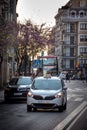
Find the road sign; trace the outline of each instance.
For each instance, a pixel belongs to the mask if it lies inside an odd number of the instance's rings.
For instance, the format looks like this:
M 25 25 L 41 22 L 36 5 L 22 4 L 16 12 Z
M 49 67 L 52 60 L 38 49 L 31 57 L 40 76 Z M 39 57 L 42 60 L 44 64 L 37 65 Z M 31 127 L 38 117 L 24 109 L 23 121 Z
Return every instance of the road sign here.
M 32 67 L 35 68 L 42 68 L 42 60 L 34 60 L 33 63 Z

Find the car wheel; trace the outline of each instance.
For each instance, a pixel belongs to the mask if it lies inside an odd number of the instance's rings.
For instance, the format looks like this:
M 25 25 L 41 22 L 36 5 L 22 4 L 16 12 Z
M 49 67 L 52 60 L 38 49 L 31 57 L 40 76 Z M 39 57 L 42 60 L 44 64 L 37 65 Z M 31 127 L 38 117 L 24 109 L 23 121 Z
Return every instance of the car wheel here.
M 32 111 L 32 107 L 29 105 L 27 105 L 27 112 Z
M 63 107 L 63 108 L 65 111 L 67 107 L 67 103 L 65 103 Z
M 5 97 L 4 98 L 4 102 L 7 103 L 9 102 L 9 100 L 7 96 Z

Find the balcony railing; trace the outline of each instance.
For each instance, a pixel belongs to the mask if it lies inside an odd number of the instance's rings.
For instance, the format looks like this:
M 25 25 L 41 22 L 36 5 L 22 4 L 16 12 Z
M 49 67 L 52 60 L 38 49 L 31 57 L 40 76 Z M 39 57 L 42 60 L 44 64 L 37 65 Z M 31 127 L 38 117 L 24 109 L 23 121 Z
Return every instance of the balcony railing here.
M 75 58 L 76 57 L 75 54 L 66 53 L 62 55 L 62 58 Z
M 70 41 L 63 41 L 63 44 L 61 45 L 66 46 L 76 46 L 76 42 Z
M 82 16 L 73 16 L 75 17 L 69 16 L 62 16 L 61 19 L 63 22 L 72 22 L 85 21 L 86 23 L 87 19 L 87 15 L 85 16 L 80 17 Z

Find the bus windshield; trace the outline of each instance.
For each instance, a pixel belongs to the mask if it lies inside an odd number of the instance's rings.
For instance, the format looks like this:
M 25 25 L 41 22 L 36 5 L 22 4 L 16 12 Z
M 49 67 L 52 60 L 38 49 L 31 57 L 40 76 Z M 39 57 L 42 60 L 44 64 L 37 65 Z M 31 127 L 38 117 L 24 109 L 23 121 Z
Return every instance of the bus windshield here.
M 50 73 L 52 74 L 50 75 L 57 75 L 58 73 L 58 60 L 56 56 L 41 56 L 40 55 L 39 60 L 42 60 L 42 65 L 43 63 L 42 68 L 43 74 Z
M 56 58 L 43 58 L 43 65 L 55 65 L 56 63 Z

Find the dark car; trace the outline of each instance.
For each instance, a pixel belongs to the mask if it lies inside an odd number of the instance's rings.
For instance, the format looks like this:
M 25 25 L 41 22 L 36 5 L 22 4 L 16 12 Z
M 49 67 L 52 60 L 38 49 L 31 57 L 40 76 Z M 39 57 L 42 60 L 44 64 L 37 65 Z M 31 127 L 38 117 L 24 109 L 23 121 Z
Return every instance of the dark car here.
M 27 97 L 27 93 L 30 87 L 29 86 L 32 82 L 32 77 L 26 76 L 20 76 L 18 77 L 13 77 L 9 82 L 5 88 L 4 93 L 4 97 L 6 102 L 7 101 L 14 99 L 26 99 Z

